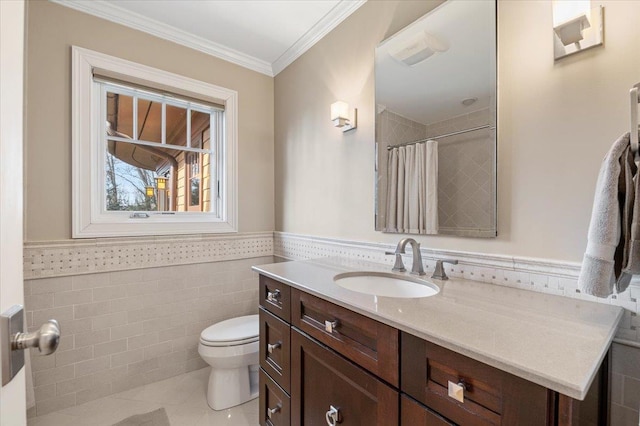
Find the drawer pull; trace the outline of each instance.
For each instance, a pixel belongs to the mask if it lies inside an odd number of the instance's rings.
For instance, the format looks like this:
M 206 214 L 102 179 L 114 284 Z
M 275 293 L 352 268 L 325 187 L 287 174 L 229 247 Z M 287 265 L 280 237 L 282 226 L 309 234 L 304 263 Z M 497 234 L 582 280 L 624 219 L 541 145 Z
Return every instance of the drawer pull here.
M 281 411 L 281 404 L 278 404 L 276 407 L 272 408 L 267 408 L 267 417 L 271 419 L 273 415 Z
M 325 328 L 326 332 L 331 333 L 333 333 L 339 325 L 339 321 L 337 320 L 331 321 L 325 320 Z
M 461 378 L 457 384 L 450 381 L 448 381 L 448 396 L 460 402 L 464 403 L 464 392 L 467 388 L 466 383 Z
M 326 413 L 326 420 L 328 425 L 330 426 L 334 426 L 339 423 L 341 423 L 341 421 L 339 409 L 335 408 L 334 406 L 330 406 L 330 411 L 329 409 Z
M 274 290 L 276 291 L 271 292 L 267 292 L 267 300 L 270 302 L 274 303 L 278 303 L 279 300 L 281 296 L 281 293 L 279 289 Z
M 274 344 L 267 344 L 267 349 L 269 353 L 273 353 L 274 350 L 281 347 L 281 342 L 278 342 Z

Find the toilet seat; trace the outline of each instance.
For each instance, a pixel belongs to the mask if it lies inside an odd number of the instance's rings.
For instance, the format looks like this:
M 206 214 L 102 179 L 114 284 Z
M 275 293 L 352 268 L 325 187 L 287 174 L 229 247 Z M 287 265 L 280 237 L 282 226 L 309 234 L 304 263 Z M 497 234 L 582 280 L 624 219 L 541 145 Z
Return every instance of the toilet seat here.
M 244 345 L 258 341 L 259 337 L 259 322 L 258 315 L 250 315 L 230 319 L 217 323 L 205 329 L 201 334 L 200 339 L 200 343 L 205 346 L 214 347 L 222 347 Z

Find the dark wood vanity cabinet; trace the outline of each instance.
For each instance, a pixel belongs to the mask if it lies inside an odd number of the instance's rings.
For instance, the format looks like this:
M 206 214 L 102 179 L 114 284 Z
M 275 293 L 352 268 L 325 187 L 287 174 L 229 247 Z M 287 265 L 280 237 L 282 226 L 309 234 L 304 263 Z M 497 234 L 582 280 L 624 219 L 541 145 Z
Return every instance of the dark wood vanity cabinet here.
M 336 423 L 343 425 L 393 425 L 398 423 L 398 391 L 326 347 L 314 341 L 297 330 L 292 329 L 292 360 L 291 425 L 327 424 L 327 418 L 333 411 Z
M 596 426 L 608 424 L 608 360 L 605 360 L 584 401 L 578 401 L 414 336 L 265 276 L 260 276 L 260 422 L 261 426 L 300 425 L 377 425 L 386 426 L 505 425 Z

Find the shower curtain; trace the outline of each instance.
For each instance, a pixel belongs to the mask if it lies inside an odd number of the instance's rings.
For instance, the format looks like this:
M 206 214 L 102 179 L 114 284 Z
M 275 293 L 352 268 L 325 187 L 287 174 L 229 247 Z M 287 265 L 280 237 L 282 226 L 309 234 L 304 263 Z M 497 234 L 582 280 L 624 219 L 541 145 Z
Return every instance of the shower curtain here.
M 436 141 L 430 140 L 426 142 L 392 148 L 388 151 L 386 220 L 385 231 L 402 233 L 437 234 L 438 230 L 438 207 L 437 203 L 438 177 L 438 153 Z

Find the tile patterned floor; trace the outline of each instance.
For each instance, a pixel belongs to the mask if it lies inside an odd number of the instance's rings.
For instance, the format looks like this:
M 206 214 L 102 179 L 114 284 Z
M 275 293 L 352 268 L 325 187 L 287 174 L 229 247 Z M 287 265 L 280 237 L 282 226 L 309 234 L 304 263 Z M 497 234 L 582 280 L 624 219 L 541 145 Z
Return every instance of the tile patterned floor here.
M 140 387 L 46 415 L 29 419 L 28 426 L 110 426 L 129 416 L 149 412 L 164 406 L 172 426 L 254 426 L 258 424 L 258 398 L 228 410 L 214 411 L 208 407 L 206 400 L 206 391 L 209 373 L 209 367 Z

